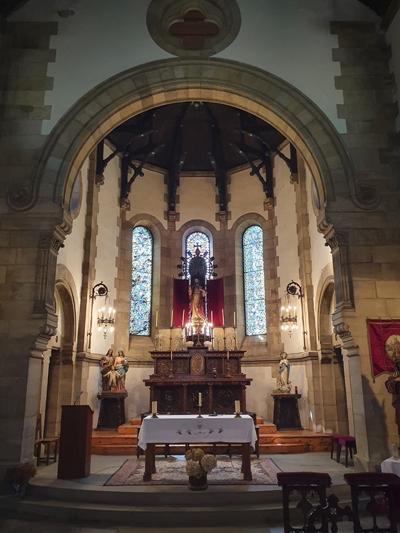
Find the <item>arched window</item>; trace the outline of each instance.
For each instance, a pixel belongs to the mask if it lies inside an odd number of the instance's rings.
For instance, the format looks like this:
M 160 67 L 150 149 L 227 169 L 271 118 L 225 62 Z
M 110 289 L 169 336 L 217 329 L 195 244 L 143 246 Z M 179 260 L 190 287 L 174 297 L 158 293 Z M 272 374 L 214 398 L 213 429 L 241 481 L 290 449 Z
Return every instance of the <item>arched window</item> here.
M 131 297 L 130 320 L 130 335 L 150 336 L 151 318 L 152 282 L 153 258 L 153 236 L 149 229 L 143 226 L 136 226 L 132 232 L 132 276 Z
M 243 253 L 244 300 L 245 304 L 245 325 L 246 335 L 257 335 L 266 333 L 265 285 L 264 280 L 263 236 L 263 231 L 261 227 L 257 225 L 249 226 L 244 232 L 242 241 Z
M 195 253 L 196 248 L 198 247 L 202 255 L 206 254 L 207 259 L 211 258 L 210 257 L 210 240 L 207 234 L 203 232 L 199 231 L 195 231 L 186 236 L 185 247 L 185 256 L 188 263 Z M 209 271 L 206 276 L 209 280 Z

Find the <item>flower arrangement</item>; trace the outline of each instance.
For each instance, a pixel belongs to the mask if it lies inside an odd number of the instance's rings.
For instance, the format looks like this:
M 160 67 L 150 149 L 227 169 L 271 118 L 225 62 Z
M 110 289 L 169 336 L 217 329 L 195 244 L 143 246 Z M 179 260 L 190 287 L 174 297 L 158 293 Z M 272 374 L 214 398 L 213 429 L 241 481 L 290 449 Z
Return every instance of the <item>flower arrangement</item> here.
M 189 480 L 192 488 L 197 487 L 198 489 L 203 488 L 207 488 L 207 473 L 216 467 L 217 463 L 216 457 L 211 454 L 207 454 L 200 448 L 194 448 L 186 452 L 186 471 L 189 477 Z

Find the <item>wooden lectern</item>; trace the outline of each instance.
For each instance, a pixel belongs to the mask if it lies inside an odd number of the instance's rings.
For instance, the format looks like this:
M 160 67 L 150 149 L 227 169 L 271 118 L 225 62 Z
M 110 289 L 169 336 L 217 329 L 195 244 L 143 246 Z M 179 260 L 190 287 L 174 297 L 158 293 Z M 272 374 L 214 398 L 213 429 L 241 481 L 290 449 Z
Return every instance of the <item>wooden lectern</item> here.
M 86 477 L 90 474 L 91 444 L 93 410 L 87 405 L 64 405 L 62 409 L 58 470 L 58 478 L 63 479 L 73 479 Z

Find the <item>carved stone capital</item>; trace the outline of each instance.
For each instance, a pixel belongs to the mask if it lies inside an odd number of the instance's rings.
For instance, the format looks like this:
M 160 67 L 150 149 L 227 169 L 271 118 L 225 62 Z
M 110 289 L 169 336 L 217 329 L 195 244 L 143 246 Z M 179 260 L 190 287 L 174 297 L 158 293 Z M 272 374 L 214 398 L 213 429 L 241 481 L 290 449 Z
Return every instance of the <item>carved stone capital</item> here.
M 120 200 L 120 205 L 121 209 L 126 210 L 124 211 L 129 211 L 131 207 L 131 205 L 130 201 L 128 197 L 121 197 Z

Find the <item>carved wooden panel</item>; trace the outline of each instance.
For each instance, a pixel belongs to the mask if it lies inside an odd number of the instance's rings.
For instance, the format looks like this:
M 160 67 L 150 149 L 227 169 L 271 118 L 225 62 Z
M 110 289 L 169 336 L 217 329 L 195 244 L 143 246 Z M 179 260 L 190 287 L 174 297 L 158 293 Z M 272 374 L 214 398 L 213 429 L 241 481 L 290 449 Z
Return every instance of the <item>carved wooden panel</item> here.
M 202 413 L 209 413 L 209 400 L 208 387 L 202 386 L 190 386 L 188 389 L 188 395 L 187 408 L 188 412 L 193 413 L 198 413 L 198 398 L 200 391 L 202 394 Z
M 214 410 L 218 413 L 234 413 L 234 404 L 235 400 L 240 400 L 241 396 L 240 387 L 230 386 L 215 386 L 213 394 L 213 404 Z
M 171 372 L 171 361 L 168 359 L 160 359 L 157 361 L 156 372 L 157 374 L 161 376 L 168 376 Z
M 201 353 L 196 353 L 192 355 L 191 360 L 191 374 L 194 375 L 204 375 L 205 371 L 205 362 L 204 357 Z
M 179 374 L 185 374 L 183 375 L 189 374 L 189 360 L 187 359 L 177 358 L 175 359 L 174 360 L 174 373 Z
M 181 401 L 180 392 L 178 388 L 170 387 L 161 387 L 156 390 L 155 398 L 156 396 L 158 412 L 162 414 L 180 412 L 181 408 Z

